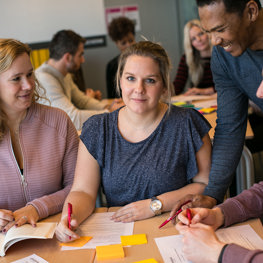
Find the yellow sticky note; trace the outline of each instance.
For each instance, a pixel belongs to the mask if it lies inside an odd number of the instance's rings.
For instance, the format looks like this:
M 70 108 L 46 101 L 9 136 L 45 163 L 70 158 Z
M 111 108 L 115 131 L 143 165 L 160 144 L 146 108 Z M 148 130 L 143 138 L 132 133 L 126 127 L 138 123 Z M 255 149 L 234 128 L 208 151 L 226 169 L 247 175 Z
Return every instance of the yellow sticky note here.
M 186 104 L 186 102 L 182 102 L 178 101 L 179 102 L 174 102 L 173 105 L 178 106 L 182 106 L 182 105 Z
M 113 259 L 124 258 L 124 253 L 123 246 L 120 244 L 114 244 L 116 245 L 98 246 L 96 248 L 96 252 L 97 260 Z
M 81 247 L 85 245 L 91 238 L 92 240 L 92 237 L 86 236 L 81 236 L 80 238 L 71 242 L 65 243 L 60 243 L 60 246 L 64 246 L 77 247 Z
M 151 258 L 152 259 L 141 260 L 143 261 L 132 262 L 135 263 L 158 263 L 155 259 Z
M 135 234 L 137 235 L 121 236 L 121 242 L 123 246 L 136 245 L 143 244 L 147 244 L 147 239 L 146 234 Z

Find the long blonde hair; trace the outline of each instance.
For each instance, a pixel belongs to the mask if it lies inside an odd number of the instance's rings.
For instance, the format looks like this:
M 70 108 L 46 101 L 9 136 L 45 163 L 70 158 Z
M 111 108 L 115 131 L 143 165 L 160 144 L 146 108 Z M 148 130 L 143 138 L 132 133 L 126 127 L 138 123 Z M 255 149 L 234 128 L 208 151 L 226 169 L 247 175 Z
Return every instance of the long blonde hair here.
M 29 55 L 30 57 L 30 53 L 31 51 L 29 47 L 29 46 L 17 40 L 13 39 L 0 39 L 0 75 L 9 69 L 16 58 L 25 53 Z M 2 140 L 4 135 L 7 130 L 7 116 L 5 112 L 3 110 L 1 106 L 1 97 L 0 99 L 0 141 Z M 32 104 L 41 98 L 39 90 L 41 89 L 41 88 L 37 81 L 38 80 L 35 80 L 35 84 L 34 95 L 32 98 Z M 45 92 L 42 93 L 45 94 Z
M 186 62 L 188 66 L 189 71 L 189 75 L 194 86 L 198 86 L 199 83 L 203 76 L 204 72 L 204 64 L 201 58 L 200 51 L 194 48 L 191 42 L 190 35 L 190 31 L 192 27 L 196 26 L 200 28 L 201 29 L 200 19 L 199 21 L 197 18 L 186 23 L 185 27 L 184 28 L 184 49 L 186 58 Z M 210 42 L 210 48 L 212 51 L 212 46 Z

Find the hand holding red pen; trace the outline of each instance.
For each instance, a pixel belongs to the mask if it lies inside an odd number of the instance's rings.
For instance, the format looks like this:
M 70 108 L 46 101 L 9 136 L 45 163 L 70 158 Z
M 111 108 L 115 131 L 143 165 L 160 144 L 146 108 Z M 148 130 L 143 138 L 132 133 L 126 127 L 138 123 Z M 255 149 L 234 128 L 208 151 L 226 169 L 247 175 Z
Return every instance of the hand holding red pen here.
M 216 207 L 218 208 L 209 209 L 205 208 L 193 208 L 189 209 L 191 213 L 191 223 L 192 225 L 200 223 L 202 223 L 210 226 L 215 230 L 222 225 L 223 225 L 224 221 L 224 216 L 220 208 Z M 189 211 L 187 215 L 187 210 L 185 210 L 177 216 L 180 221 L 177 225 L 189 225 L 189 220 L 190 218 Z
M 188 208 L 178 215 L 179 222 L 176 224 L 176 228 L 183 237 L 182 240 L 183 248 L 183 252 L 187 260 L 199 263 L 204 262 L 217 262 L 220 253 L 222 248 L 225 244 L 219 241 L 215 234 L 214 230 L 223 224 L 222 212 L 220 208 L 209 209 L 203 208 Z M 191 227 L 188 226 L 191 224 Z
M 56 236 L 59 241 L 64 242 L 74 241 L 74 240 L 79 238 L 79 236 L 73 231 L 77 229 L 78 225 L 78 223 L 76 219 L 72 217 L 73 209 L 72 205 L 69 203 L 68 203 L 66 208 L 68 209 L 65 212 L 65 207 L 63 211 L 62 217 L 56 229 Z
M 171 216 L 160 225 L 159 228 L 161 228 L 176 217 L 178 214 L 182 212 L 182 207 L 178 210 L 177 210 L 175 214 Z M 188 200 L 181 205 L 183 206 L 191 202 L 191 200 Z
M 191 227 L 183 224 L 177 223 L 176 228 L 183 237 L 182 240 L 182 248 L 184 255 L 189 261 L 198 263 L 209 262 L 218 262 L 218 258 L 220 253 L 222 249 L 225 244 L 219 241 L 215 234 L 215 233 L 212 227 L 201 223 L 191 224 Z M 183 211 L 186 213 L 186 210 Z

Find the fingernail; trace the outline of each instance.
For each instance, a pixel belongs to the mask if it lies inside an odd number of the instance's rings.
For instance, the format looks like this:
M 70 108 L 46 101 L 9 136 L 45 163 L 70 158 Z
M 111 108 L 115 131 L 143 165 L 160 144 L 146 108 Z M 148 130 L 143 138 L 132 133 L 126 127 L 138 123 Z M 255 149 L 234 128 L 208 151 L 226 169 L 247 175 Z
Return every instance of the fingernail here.
M 69 236 L 69 240 L 71 240 L 71 236 Z
M 15 227 L 18 227 L 18 224 L 15 224 Z
M 5 233 L 6 231 L 6 229 L 3 229 L 2 232 Z
M 36 227 L 36 224 L 33 224 L 33 227 Z

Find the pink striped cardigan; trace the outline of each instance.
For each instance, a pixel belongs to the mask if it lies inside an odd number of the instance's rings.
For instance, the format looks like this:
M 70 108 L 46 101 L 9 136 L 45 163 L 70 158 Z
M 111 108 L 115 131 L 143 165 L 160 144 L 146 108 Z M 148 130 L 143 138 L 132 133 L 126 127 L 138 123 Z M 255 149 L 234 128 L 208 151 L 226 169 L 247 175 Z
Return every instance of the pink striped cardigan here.
M 12 149 L 10 132 L 8 132 L 0 143 L 0 209 L 6 209 L 14 211 L 28 204 L 32 204 L 37 210 L 41 219 L 61 211 L 66 197 L 71 187 L 73 180 L 77 154 L 78 146 L 78 136 L 74 126 L 68 116 L 61 110 L 34 103 L 28 110 L 26 118 L 21 122 L 19 133 L 24 165 L 23 176 L 21 173 Z

